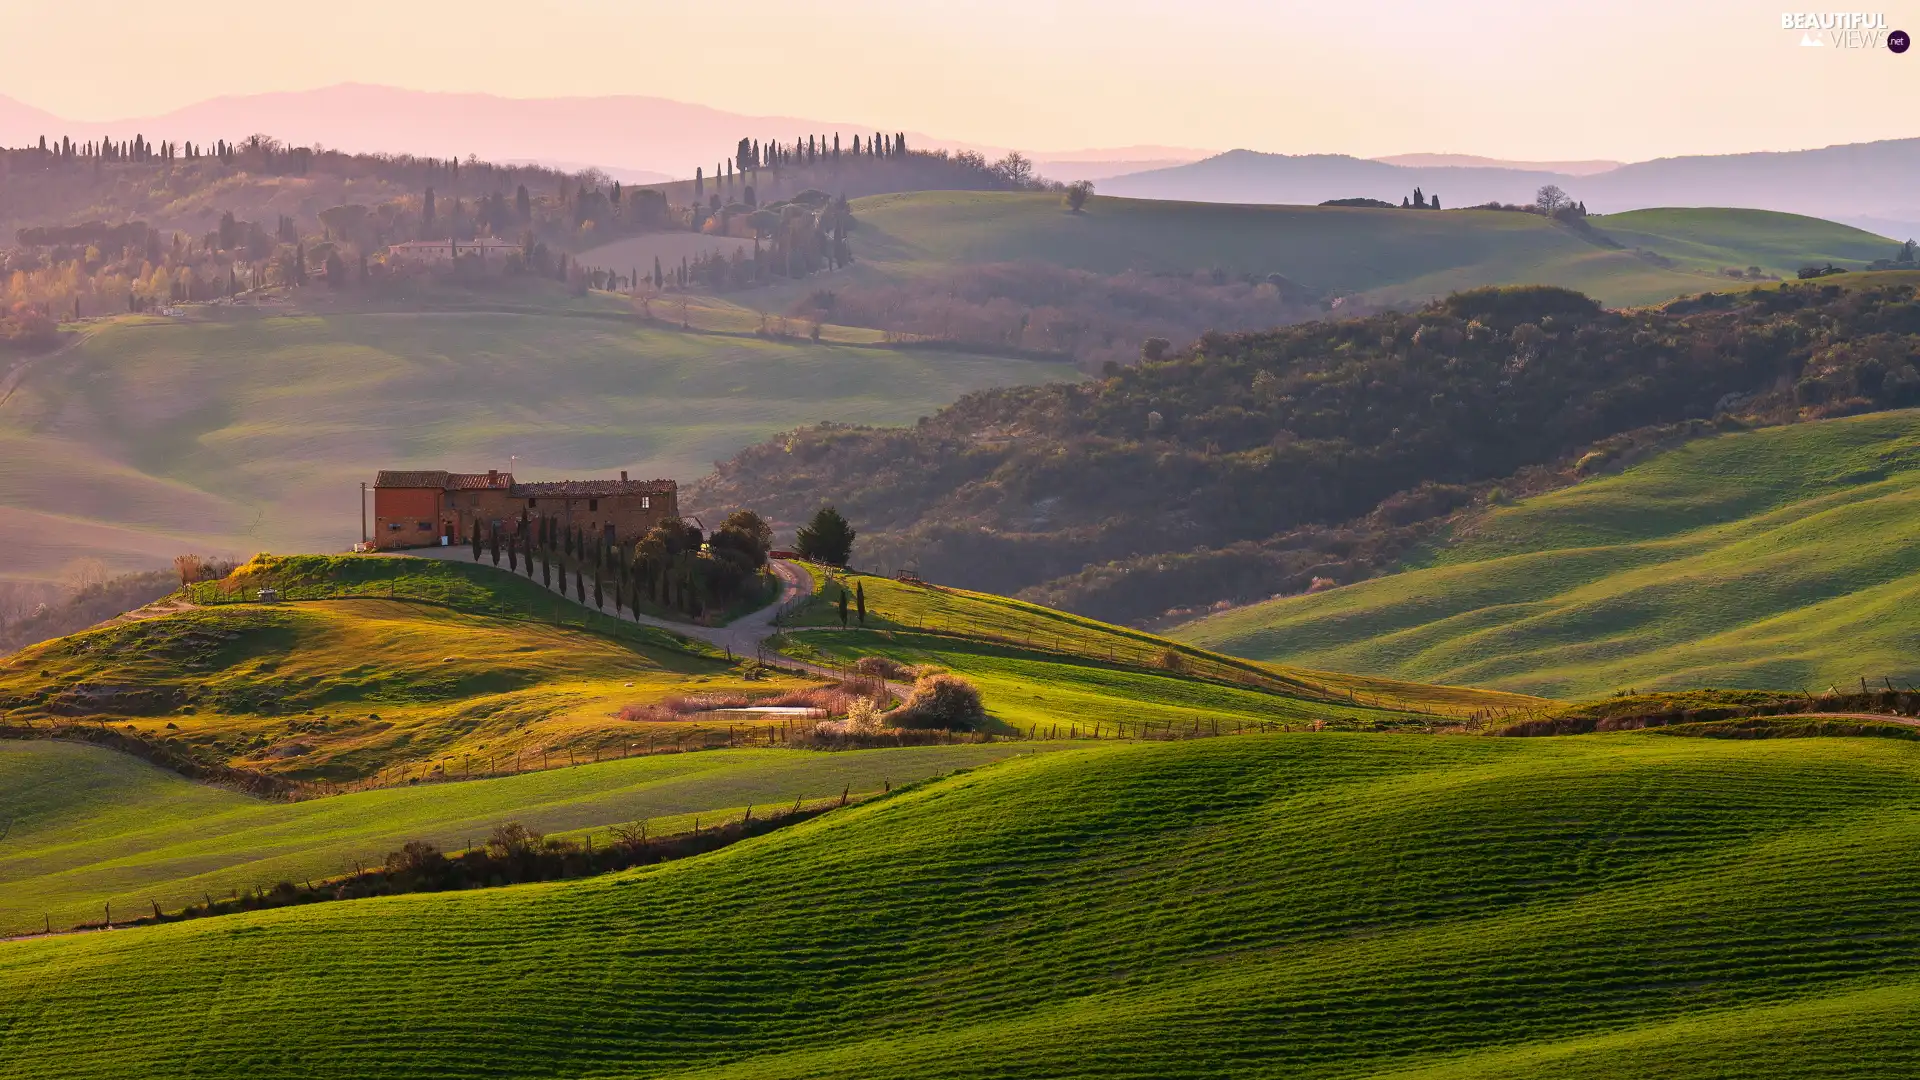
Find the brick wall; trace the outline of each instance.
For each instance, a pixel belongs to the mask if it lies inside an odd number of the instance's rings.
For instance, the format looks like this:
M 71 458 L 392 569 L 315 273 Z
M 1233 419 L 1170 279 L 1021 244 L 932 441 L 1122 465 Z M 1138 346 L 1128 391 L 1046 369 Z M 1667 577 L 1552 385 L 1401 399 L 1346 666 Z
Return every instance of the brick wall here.
M 444 530 L 451 544 L 468 544 L 477 530 L 484 543 L 496 525 L 507 535 L 516 529 L 522 516 L 558 518 L 563 528 L 581 528 L 590 539 L 604 536 L 611 525 L 616 543 L 631 544 L 658 523 L 679 515 L 675 493 L 641 495 L 587 496 L 516 496 L 508 489 L 492 488 L 443 491 L 436 488 L 375 488 L 372 543 L 378 550 L 437 545 Z
M 384 549 L 437 545 L 444 520 L 441 507 L 442 492 L 438 489 L 418 488 L 376 488 L 374 492 L 374 509 L 371 542 L 375 548 Z
M 464 542 L 477 521 L 484 541 L 495 522 L 508 532 L 516 528 L 521 515 L 556 518 L 563 528 L 581 527 L 590 538 L 603 537 L 607 526 L 612 525 L 616 542 L 629 545 L 659 523 L 677 515 L 677 497 L 673 494 L 590 497 L 578 496 L 542 496 L 530 499 L 498 491 L 461 491 L 450 493 L 450 514 L 455 518 L 459 536 Z

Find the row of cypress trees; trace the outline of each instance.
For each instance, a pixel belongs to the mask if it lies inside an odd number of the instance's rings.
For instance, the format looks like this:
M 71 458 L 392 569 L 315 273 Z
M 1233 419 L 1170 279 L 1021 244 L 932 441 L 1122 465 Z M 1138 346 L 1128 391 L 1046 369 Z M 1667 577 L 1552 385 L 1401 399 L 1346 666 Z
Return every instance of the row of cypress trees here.
M 543 586 L 554 589 L 557 565 L 558 587 L 565 594 L 570 572 L 574 597 L 587 604 L 590 578 L 593 607 L 604 612 L 610 599 L 617 614 L 627 610 L 639 615 L 644 606 L 663 607 L 696 616 L 715 604 L 729 603 L 766 565 L 772 530 L 756 514 L 743 510 L 730 516 L 708 543 L 697 526 L 675 519 L 662 522 L 632 545 L 620 545 L 551 517 L 523 515 L 510 526 L 491 525 L 484 533 L 476 527 L 470 538 L 473 559 L 479 563 L 485 551 L 494 566 L 501 565 L 503 553 L 508 571 L 534 578 L 536 555 Z

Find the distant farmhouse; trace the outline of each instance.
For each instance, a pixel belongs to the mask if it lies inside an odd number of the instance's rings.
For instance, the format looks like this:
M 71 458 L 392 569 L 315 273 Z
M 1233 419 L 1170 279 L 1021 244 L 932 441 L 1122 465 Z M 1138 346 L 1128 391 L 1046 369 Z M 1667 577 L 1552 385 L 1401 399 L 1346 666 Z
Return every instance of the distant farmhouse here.
M 388 247 L 389 261 L 399 264 L 431 266 L 451 264 L 456 258 L 477 257 L 481 262 L 504 268 L 508 255 L 520 251 L 520 246 L 489 236 L 466 241 L 444 240 L 419 240 L 393 244 Z
M 381 470 L 375 479 L 373 529 L 368 543 L 380 550 L 470 542 L 477 529 L 484 540 L 494 528 L 511 534 L 522 519 L 555 518 L 563 528 L 579 527 L 585 535 L 630 545 L 658 523 L 677 516 L 677 483 L 672 480 L 635 481 L 622 472 L 618 480 L 576 480 L 518 483 L 511 474 L 490 470 L 485 473 L 456 473 L 439 470 Z

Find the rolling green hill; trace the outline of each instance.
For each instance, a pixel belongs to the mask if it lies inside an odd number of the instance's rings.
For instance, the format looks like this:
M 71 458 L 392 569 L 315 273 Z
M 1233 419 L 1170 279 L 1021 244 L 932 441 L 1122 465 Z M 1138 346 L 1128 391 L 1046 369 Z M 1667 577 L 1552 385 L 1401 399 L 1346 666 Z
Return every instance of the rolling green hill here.
M 1552 284 L 1577 289 L 1611 305 L 1644 304 L 1727 285 L 1720 268 L 1754 265 L 1787 277 L 1809 262 L 1862 263 L 1891 255 L 1895 242 L 1834 222 L 1768 211 L 1705 209 L 1645 210 L 1593 219 L 1599 233 L 1613 237 L 1619 248 L 1529 213 L 1462 210 L 1422 212 L 1339 207 L 1251 206 L 1095 197 L 1083 214 L 1068 213 L 1055 195 L 978 192 L 919 192 L 869 197 L 855 202 L 857 250 L 863 260 L 891 273 L 930 270 L 956 262 L 1045 261 L 1102 273 L 1134 270 L 1185 273 L 1218 267 L 1234 275 L 1278 273 L 1315 290 L 1395 303 L 1422 301 L 1454 291 L 1489 284 Z M 1641 247 L 1673 261 L 1668 267 L 1633 253 Z
M 670 736 L 655 724 L 643 730 L 618 718 L 619 709 L 676 694 L 779 690 L 802 682 L 777 677 L 749 684 L 735 665 L 707 644 L 592 612 L 502 568 L 397 556 L 285 556 L 251 563 L 289 590 L 294 603 L 233 603 L 218 584 L 196 585 L 194 597 L 222 602 L 197 608 L 171 601 L 156 614 L 45 642 L 0 659 L 0 715 L 13 725 L 105 722 L 194 761 L 337 783 L 428 774 L 463 775 L 534 768 L 573 756 L 621 755 Z
M 1210 648 L 1289 663 L 1373 671 L 1405 678 L 1473 683 L 1554 696 L 1594 695 L 1618 689 L 1711 686 L 1820 690 L 1832 684 L 1920 679 L 1915 595 L 1920 586 L 1920 413 L 1903 411 L 1708 437 L 1609 476 L 1493 510 L 1469 522 L 1413 569 L 1329 591 L 1257 604 L 1190 623 L 1175 635 Z
M 1920 747 L 1875 738 L 1729 742 L 1638 733 L 1563 739 L 1438 739 L 1321 733 L 1094 747 L 1011 760 L 902 792 L 697 858 L 583 881 L 347 902 L 0 945 L 0 1077 L 308 1076 L 317 1062 L 351 1061 L 360 1076 L 1047 1077 L 1726 1077 L 1892 1077 L 1919 1068 L 1914 877 Z
M 960 673 L 982 688 L 990 715 L 1013 727 L 1045 731 L 1055 725 L 1133 734 L 1169 725 L 1179 730 L 1271 724 L 1302 725 L 1320 721 L 1349 725 L 1431 723 L 1433 716 L 1459 718 L 1476 712 L 1521 710 L 1541 703 L 1537 699 L 1476 688 L 1415 683 L 1360 675 L 1253 664 L 1148 633 L 1001 596 L 901 581 L 869 574 L 825 574 L 815 567 L 816 589 L 811 600 L 784 621 L 791 626 L 782 648 L 797 655 L 846 662 L 865 656 L 883 656 L 908 665 L 929 664 Z M 839 627 L 837 597 L 857 587 L 866 595 L 866 623 Z
M 1 933 L 47 918 L 67 925 L 112 905 L 124 915 L 153 901 L 172 910 L 207 893 L 325 876 L 419 838 L 458 848 L 508 817 L 549 832 L 658 816 L 669 830 L 683 817 L 897 783 L 1055 745 L 1029 740 L 833 754 L 784 749 L 645 754 L 679 744 L 699 722 L 726 735 L 728 719 L 630 720 L 618 710 L 670 694 L 769 694 L 816 682 L 789 675 L 747 674 L 704 644 L 590 612 L 492 566 L 382 555 L 260 557 L 223 582 L 198 585 L 138 618 L 44 643 L 0 661 L 0 711 L 10 736 L 48 737 L 61 722 L 71 735 L 105 725 L 180 759 L 346 785 L 309 784 L 300 803 L 269 802 L 198 784 L 106 748 L 41 741 L 0 742 Z M 1474 710 L 1523 708 L 1536 702 L 1511 695 L 1274 669 L 1017 601 L 862 576 L 872 630 L 826 630 L 840 583 L 821 576 L 822 591 L 790 614 L 789 652 L 843 662 L 874 654 L 939 665 L 976 682 L 1003 734 L 1013 727 L 1032 738 L 1216 733 L 1315 725 L 1424 727 Z M 236 602 L 235 582 L 276 584 L 288 599 L 278 604 Z
M 751 806 L 787 806 L 797 799 L 866 793 L 1017 754 L 1049 751 L 1066 743 L 1011 743 L 897 748 L 826 754 L 746 749 L 650 756 L 467 782 L 385 788 L 297 802 L 271 802 L 190 781 L 129 756 L 98 747 L 56 742 L 0 742 L 0 790 L 11 827 L 0 849 L 0 935 L 100 919 L 107 903 L 125 918 L 138 917 L 154 901 L 168 911 L 234 890 L 334 876 L 418 839 L 452 852 L 482 840 L 493 826 L 510 819 L 549 835 L 647 819 L 656 836 L 682 831 L 703 813 L 708 824 Z
M 241 556 L 260 550 L 341 550 L 360 538 L 359 483 L 381 467 L 506 468 L 513 457 L 523 478 L 629 472 L 691 480 L 722 456 L 783 429 L 822 420 L 906 423 L 975 388 L 1073 378 L 1069 366 L 946 352 L 843 347 L 674 332 L 581 313 L 363 312 L 276 316 L 199 308 L 183 319 L 131 318 L 101 326 L 65 352 L 38 359 L 0 410 L 0 540 L 10 553 L 2 574 L 51 577 L 72 560 L 95 556 L 118 568 L 162 565 L 180 551 Z

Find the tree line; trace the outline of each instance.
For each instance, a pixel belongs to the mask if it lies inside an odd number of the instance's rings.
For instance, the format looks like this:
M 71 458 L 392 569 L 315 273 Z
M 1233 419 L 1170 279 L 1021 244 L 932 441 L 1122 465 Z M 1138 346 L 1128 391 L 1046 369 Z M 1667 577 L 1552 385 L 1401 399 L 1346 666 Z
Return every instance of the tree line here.
M 735 511 L 708 537 L 695 524 L 676 518 L 662 521 L 629 545 L 610 540 L 603 534 L 591 534 L 554 516 L 536 516 L 524 510 L 517 519 L 472 530 L 470 544 L 475 562 L 486 556 L 493 564 L 530 577 L 605 612 L 610 602 L 616 614 L 665 610 L 699 618 L 750 597 L 767 585 L 767 563 L 773 540 L 771 527 L 751 510 Z

